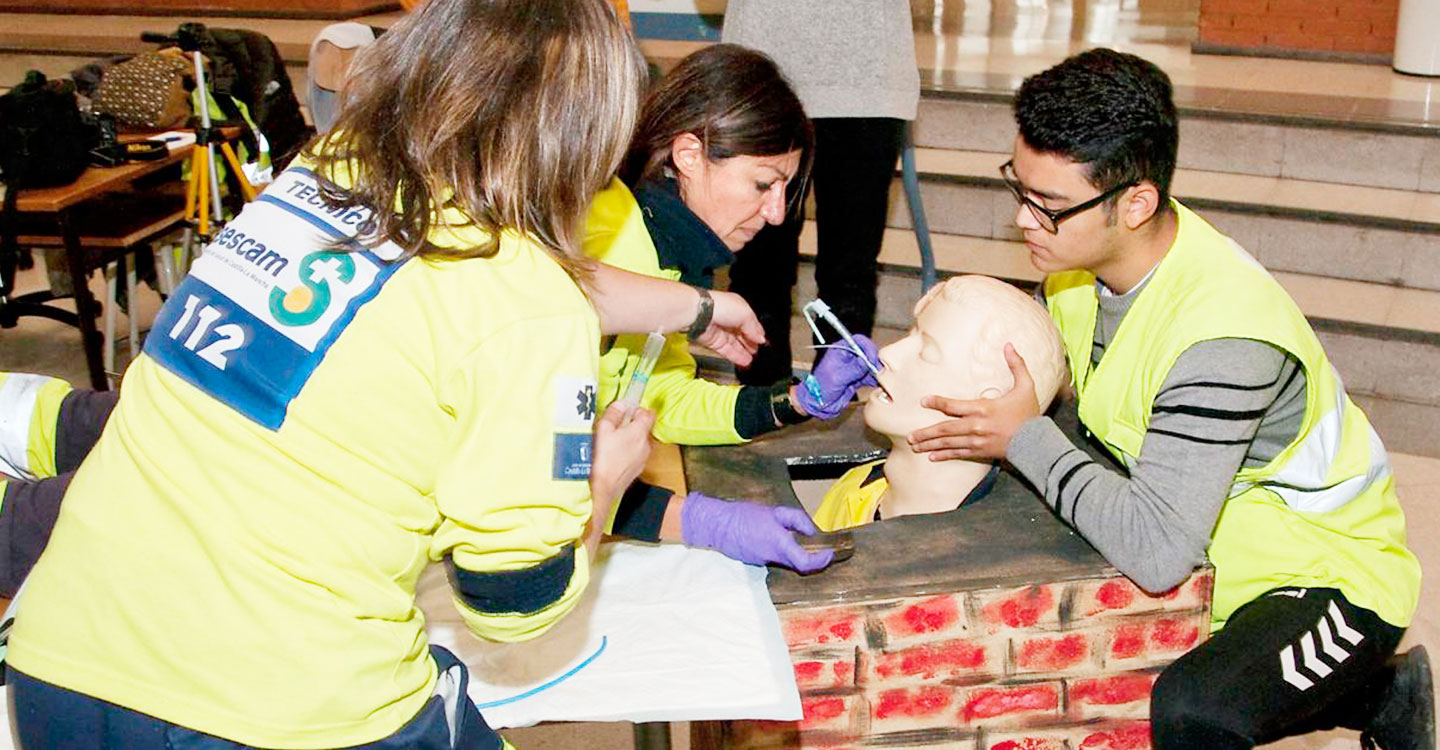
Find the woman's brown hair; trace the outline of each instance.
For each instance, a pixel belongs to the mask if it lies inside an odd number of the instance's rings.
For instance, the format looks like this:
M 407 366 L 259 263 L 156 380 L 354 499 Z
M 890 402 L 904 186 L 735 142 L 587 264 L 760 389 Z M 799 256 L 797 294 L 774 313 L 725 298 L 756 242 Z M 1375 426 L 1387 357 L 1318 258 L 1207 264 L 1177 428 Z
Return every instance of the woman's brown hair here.
M 802 186 L 809 170 L 814 140 L 813 127 L 806 116 L 802 104 L 771 58 L 760 52 L 732 44 L 717 44 L 688 55 L 654 87 L 646 99 L 641 119 L 621 175 L 632 186 L 644 180 L 657 178 L 673 167 L 670 144 L 680 135 L 691 133 L 703 143 L 708 160 L 718 161 L 738 155 L 773 156 L 800 150 L 803 157 L 794 183 Z
M 582 221 L 590 201 L 616 171 L 633 131 L 645 67 L 633 39 L 604 0 L 428 0 L 357 56 L 349 76 L 345 102 L 330 137 L 320 139 L 309 149 L 319 175 L 350 174 L 351 186 L 325 185 L 324 196 L 331 205 L 360 205 L 374 209 L 374 226 L 365 228 L 373 241 L 393 240 L 411 254 L 452 258 L 493 256 L 502 231 L 514 231 L 541 243 L 571 274 L 577 272 Z M 481 247 L 457 249 L 435 247 L 426 239 L 444 206 L 458 208 L 491 239 Z

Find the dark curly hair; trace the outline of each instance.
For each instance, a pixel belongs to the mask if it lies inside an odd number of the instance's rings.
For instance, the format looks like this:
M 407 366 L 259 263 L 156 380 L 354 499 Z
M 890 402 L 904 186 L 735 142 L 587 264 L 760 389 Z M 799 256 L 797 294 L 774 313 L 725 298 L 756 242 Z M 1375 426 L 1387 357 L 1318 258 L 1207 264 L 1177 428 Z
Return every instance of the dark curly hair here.
M 1041 152 L 1062 156 L 1085 166 L 1089 183 L 1101 190 L 1149 180 L 1160 192 L 1162 210 L 1168 207 L 1169 189 L 1175 168 L 1179 136 L 1171 83 L 1167 75 L 1154 64 L 1134 55 L 1099 47 L 1077 54 L 1049 69 L 1025 79 L 1015 98 L 1014 112 L 1021 136 L 1029 147 Z

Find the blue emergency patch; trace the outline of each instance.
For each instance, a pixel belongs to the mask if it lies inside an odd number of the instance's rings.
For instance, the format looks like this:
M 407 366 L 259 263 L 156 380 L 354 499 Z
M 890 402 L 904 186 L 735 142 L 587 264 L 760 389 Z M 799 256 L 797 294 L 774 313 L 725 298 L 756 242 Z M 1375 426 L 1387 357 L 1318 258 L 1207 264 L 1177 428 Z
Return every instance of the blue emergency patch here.
M 296 166 L 284 172 L 213 239 L 158 315 L 143 350 L 162 366 L 264 427 L 279 430 L 289 406 L 361 307 L 372 300 L 403 263 L 403 252 L 389 241 L 369 251 L 355 242 L 359 227 L 365 225 L 370 213 L 362 208 L 329 209 L 319 198 L 314 174 Z M 338 243 L 353 249 L 346 253 L 320 249 Z
M 554 440 L 552 478 L 558 480 L 589 480 L 592 450 L 592 437 L 590 433 L 555 433 Z

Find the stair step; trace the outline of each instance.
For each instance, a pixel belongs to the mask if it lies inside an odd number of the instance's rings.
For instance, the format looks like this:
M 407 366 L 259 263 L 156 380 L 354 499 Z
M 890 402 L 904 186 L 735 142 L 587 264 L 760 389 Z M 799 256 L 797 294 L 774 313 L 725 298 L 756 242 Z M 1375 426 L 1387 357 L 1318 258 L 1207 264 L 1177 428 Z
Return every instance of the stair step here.
M 1305 218 L 1320 218 L 1407 229 L 1440 230 L 1440 195 L 1407 190 L 1187 168 L 1176 169 L 1171 191 L 1183 200 L 1203 201 L 1206 205 Z M 927 178 L 1004 187 L 997 170 L 1011 156 L 1008 147 L 1004 152 L 927 148 L 916 148 L 917 171 Z
M 1271 270 L 1440 291 L 1440 194 L 1188 169 L 1177 171 L 1173 192 L 1227 234 L 1235 238 Z M 1016 203 L 996 171 L 1008 156 L 1004 153 L 926 148 L 915 151 L 931 233 L 1009 240 L 1021 238 L 1014 224 Z M 899 182 L 895 180 L 888 224 L 908 229 L 910 220 Z
M 1252 109 L 1212 111 L 1180 109 L 1180 168 L 1440 193 L 1440 122 L 1433 120 L 1378 121 L 1362 117 L 1319 118 L 1311 116 L 1270 114 Z M 1016 131 L 1008 92 L 989 91 L 958 93 L 929 91 L 922 96 L 913 139 L 918 147 L 1009 153 Z M 1251 95 L 1240 101 L 1262 107 L 1264 98 Z M 1238 97 L 1244 92 L 1227 92 Z

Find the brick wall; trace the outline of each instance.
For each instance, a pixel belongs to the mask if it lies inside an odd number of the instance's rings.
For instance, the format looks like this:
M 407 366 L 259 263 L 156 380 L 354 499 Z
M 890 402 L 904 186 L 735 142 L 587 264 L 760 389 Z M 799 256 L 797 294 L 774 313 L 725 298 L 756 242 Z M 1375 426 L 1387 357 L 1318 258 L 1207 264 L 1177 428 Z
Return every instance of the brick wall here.
M 804 719 L 798 722 L 732 722 L 723 729 L 723 745 L 744 750 L 771 748 L 926 747 L 948 750 L 1143 750 L 1149 747 L 1148 709 L 1151 686 L 1162 667 L 1203 640 L 1208 632 L 1211 574 L 1203 569 L 1163 596 L 1149 596 L 1118 574 L 1082 580 L 815 607 L 781 607 L 780 612 L 801 696 Z
M 1394 51 L 1399 0 L 1201 0 L 1199 22 L 1199 42 L 1201 47 L 1208 46 L 1257 51 L 1291 51 L 1389 56 Z

